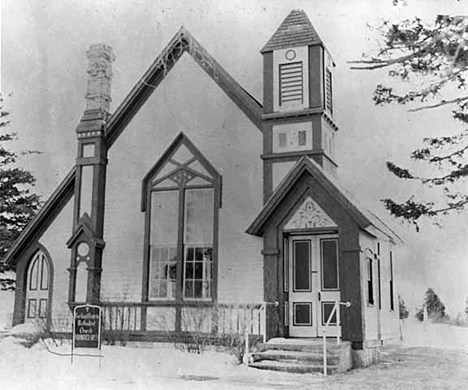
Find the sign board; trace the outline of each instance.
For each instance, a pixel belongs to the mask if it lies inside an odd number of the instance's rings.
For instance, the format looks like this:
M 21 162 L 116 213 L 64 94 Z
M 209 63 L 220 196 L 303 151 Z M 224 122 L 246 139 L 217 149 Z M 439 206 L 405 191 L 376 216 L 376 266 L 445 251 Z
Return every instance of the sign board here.
M 100 348 L 101 338 L 101 309 L 99 306 L 91 305 L 83 305 L 74 307 L 73 341 L 73 348 Z

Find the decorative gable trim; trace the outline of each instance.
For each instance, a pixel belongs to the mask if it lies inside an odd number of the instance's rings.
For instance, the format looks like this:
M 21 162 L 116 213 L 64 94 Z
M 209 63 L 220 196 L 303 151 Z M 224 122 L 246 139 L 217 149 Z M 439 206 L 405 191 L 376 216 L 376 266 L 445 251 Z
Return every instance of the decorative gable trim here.
M 84 235 L 87 239 L 87 241 L 95 247 L 100 248 L 104 248 L 105 244 L 104 240 L 103 240 L 98 237 L 96 237 L 91 228 L 92 224 L 91 219 L 86 212 L 80 220 L 74 233 L 70 239 L 66 243 L 68 248 L 70 248 L 75 244 L 78 239 Z
M 226 94 L 252 122 L 261 132 L 262 122 L 261 117 L 263 109 L 262 105 L 239 84 L 206 50 L 186 29 L 182 27 L 160 54 L 138 82 L 108 121 L 106 133 L 107 145 L 111 146 L 145 102 L 157 88 L 186 51 L 195 61 Z
M 284 200 L 295 184 L 303 174 L 308 174 L 314 177 L 332 197 L 336 199 L 339 204 L 349 212 L 360 228 L 364 230 L 372 224 L 365 214 L 352 203 L 348 198 L 333 182 L 323 171 L 317 164 L 307 157 L 303 157 L 291 170 L 274 192 L 269 199 L 257 217 L 248 228 L 246 232 L 253 235 L 262 236 L 263 232 L 263 228 L 269 219 Z
M 148 192 L 147 190 L 149 182 L 153 180 L 152 184 L 155 185 L 162 183 L 168 180 L 172 180 L 174 188 L 179 185 L 179 180 L 189 180 L 194 177 L 198 177 L 213 185 L 219 181 L 221 189 L 221 176 L 209 161 L 203 155 L 182 131 L 174 140 L 156 163 L 145 176 L 142 182 L 142 188 L 141 211 L 146 211 Z M 193 157 L 184 162 L 175 160 L 178 152 L 182 146 L 186 147 Z M 155 177 L 165 168 L 169 162 L 175 169 L 170 169 L 162 174 L 161 177 Z M 200 169 L 192 168 L 195 162 L 199 163 L 205 172 L 200 172 Z M 219 204 L 221 208 L 221 190 Z M 185 175 L 182 178 L 180 174 Z
M 310 228 L 322 228 L 337 227 L 337 225 L 332 218 L 328 216 L 325 212 L 310 196 L 308 196 L 290 219 L 285 225 L 284 230 L 290 230 Z

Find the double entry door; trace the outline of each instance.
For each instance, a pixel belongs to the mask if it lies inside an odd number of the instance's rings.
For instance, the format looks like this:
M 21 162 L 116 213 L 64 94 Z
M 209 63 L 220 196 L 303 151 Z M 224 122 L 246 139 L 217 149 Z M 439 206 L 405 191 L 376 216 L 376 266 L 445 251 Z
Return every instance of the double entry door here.
M 305 235 L 291 236 L 287 239 L 288 253 L 286 264 L 288 279 L 289 305 L 289 337 L 318 337 L 323 335 L 330 336 L 341 336 L 341 329 L 337 324 L 337 318 L 336 314 L 332 316 L 329 328 L 325 325 L 333 309 L 335 302 L 340 300 L 338 245 L 338 235 Z

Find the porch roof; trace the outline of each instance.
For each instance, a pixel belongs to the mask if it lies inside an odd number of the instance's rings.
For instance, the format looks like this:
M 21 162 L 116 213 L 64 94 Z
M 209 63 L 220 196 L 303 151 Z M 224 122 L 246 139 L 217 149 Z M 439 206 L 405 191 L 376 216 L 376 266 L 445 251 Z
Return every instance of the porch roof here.
M 361 229 L 374 236 L 375 236 L 375 229 L 389 238 L 392 242 L 402 242 L 401 238 L 381 220 L 373 213 L 361 205 L 353 197 L 350 193 L 341 186 L 335 178 L 328 174 L 313 160 L 307 157 L 303 157 L 295 165 L 278 186 L 253 222 L 251 224 L 246 231 L 250 235 L 262 236 L 264 227 L 266 223 L 286 197 L 294 185 L 299 179 L 304 172 L 306 172 L 315 178 L 335 199 L 340 205 L 348 211 Z

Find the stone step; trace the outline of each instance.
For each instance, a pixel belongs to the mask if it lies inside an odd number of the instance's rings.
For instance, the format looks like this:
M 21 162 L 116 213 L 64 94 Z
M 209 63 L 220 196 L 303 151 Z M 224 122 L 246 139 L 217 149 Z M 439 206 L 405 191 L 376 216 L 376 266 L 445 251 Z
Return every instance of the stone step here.
M 274 361 L 297 362 L 305 362 L 321 364 L 323 363 L 323 356 L 322 351 L 318 352 L 314 352 L 279 350 L 267 350 L 265 351 L 252 353 L 252 357 L 254 362 L 265 360 Z M 340 358 L 338 353 L 327 353 L 327 364 L 338 364 Z
M 259 351 L 274 350 L 294 351 L 313 352 L 322 353 L 323 349 L 323 342 L 310 342 L 306 343 L 296 342 L 278 342 L 270 340 L 266 343 L 259 344 Z M 336 340 L 327 340 L 327 353 L 339 353 L 341 346 L 336 344 Z
M 282 362 L 266 360 L 261 361 L 252 363 L 248 366 L 258 369 L 277 371 L 292 373 L 298 373 L 302 374 L 313 373 L 323 373 L 323 366 L 316 364 L 307 364 L 295 362 Z M 337 366 L 333 365 L 327 367 L 327 374 L 331 374 L 337 371 Z

